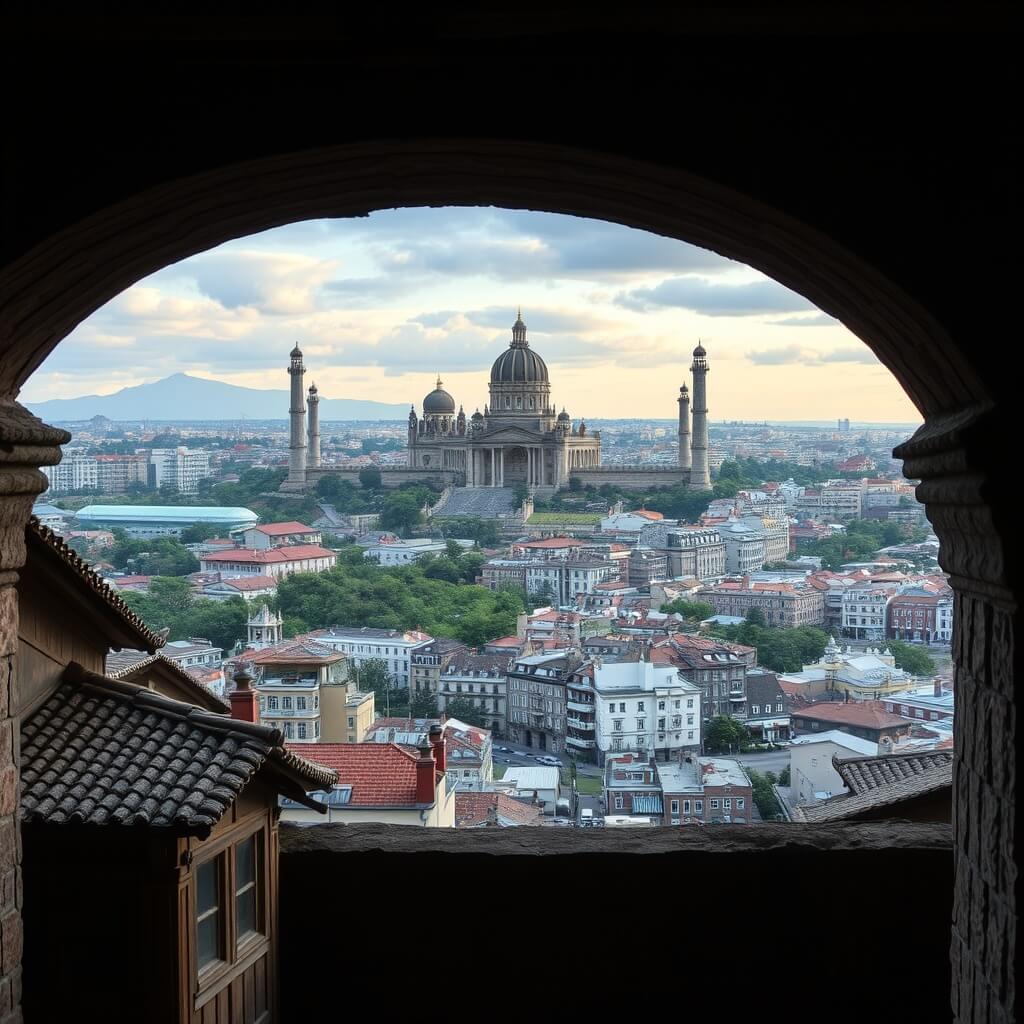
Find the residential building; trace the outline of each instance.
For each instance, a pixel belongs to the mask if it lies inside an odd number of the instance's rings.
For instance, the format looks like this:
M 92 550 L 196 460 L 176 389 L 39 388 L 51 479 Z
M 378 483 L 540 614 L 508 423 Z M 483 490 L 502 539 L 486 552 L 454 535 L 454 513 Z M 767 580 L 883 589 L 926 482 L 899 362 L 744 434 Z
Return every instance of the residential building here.
M 259 574 L 249 576 L 227 577 L 218 572 L 216 581 L 204 584 L 201 596 L 216 600 L 225 600 L 238 595 L 247 601 L 263 601 L 276 595 L 278 581 L 275 576 Z
M 396 630 L 366 627 L 353 627 L 333 626 L 308 633 L 310 638 L 335 650 L 345 652 L 356 669 L 369 660 L 383 660 L 397 688 L 408 688 L 412 677 L 411 654 L 434 639 L 427 634 L 414 630 Z
M 367 546 L 364 551 L 364 557 L 376 561 L 383 566 L 397 566 L 410 564 L 426 556 L 442 556 L 447 553 L 449 541 L 424 538 L 415 538 L 407 540 L 400 540 Z M 472 546 L 472 541 L 455 541 L 464 547 Z
M 887 629 L 886 634 L 889 638 L 912 642 L 932 643 L 937 642 L 948 643 L 951 637 L 953 601 L 952 592 L 940 593 L 926 593 L 923 589 L 914 587 L 893 595 L 887 606 Z
M 510 552 L 510 557 L 514 559 L 519 558 L 534 560 L 544 560 L 556 558 L 566 559 L 572 557 L 577 557 L 584 545 L 584 541 L 569 537 L 559 536 L 524 542 L 518 542 L 511 545 Z
M 789 553 L 789 522 L 783 510 L 777 515 L 765 510 L 760 511 L 744 513 L 739 521 L 756 533 L 760 533 L 764 546 L 764 562 L 768 564 L 785 561 Z
M 885 640 L 888 621 L 888 605 L 898 589 L 898 584 L 888 584 L 873 582 L 868 584 L 849 588 L 842 596 L 842 628 L 844 635 L 861 640 Z
M 349 660 L 344 654 L 308 639 L 291 641 L 245 654 L 245 660 L 255 674 L 255 688 L 259 697 L 261 721 L 280 729 L 286 740 L 302 744 L 359 742 L 375 718 L 374 693 L 361 693 L 349 676 Z
M 744 617 L 754 607 L 761 611 L 768 626 L 790 628 L 812 625 L 821 627 L 825 619 L 825 595 L 823 590 L 806 579 L 795 582 L 754 582 L 749 574 L 738 580 L 726 580 L 701 590 L 697 599 L 711 603 L 718 615 Z
M 701 688 L 684 677 L 681 671 L 672 663 L 653 663 L 647 660 L 627 660 L 607 662 L 598 657 L 593 663 L 593 682 L 595 717 L 595 734 L 599 761 L 623 751 L 634 751 L 667 760 L 685 750 L 698 753 L 701 743 Z
M 527 585 L 526 581 L 527 569 L 530 564 L 529 559 L 491 559 L 481 565 L 480 573 L 475 582 L 479 585 L 483 586 L 492 591 L 497 591 L 502 587 L 510 584 L 518 586 L 525 591 Z M 552 598 L 556 594 L 552 589 Z
M 549 593 L 553 602 L 561 605 L 570 604 L 580 595 L 590 594 L 599 583 L 615 578 L 620 570 L 618 564 L 610 560 L 579 558 L 554 559 L 530 561 L 525 565 L 525 585 L 528 593 Z
M 543 825 L 544 821 L 543 808 L 537 804 L 516 798 L 500 792 L 488 791 L 470 791 L 458 789 L 455 795 L 456 806 L 455 810 L 456 828 L 513 827 Z
M 718 527 L 712 526 L 668 526 L 662 523 L 653 523 L 640 530 L 639 543 L 648 546 L 666 556 L 667 562 L 666 571 L 670 578 L 691 576 L 703 581 L 719 578 L 726 573 L 726 548 Z
M 124 493 L 133 485 L 147 486 L 148 477 L 148 455 L 144 454 L 124 455 L 94 455 L 97 473 L 97 493 L 102 494 L 117 494 Z
M 296 573 L 320 573 L 334 567 L 337 557 L 334 551 L 314 545 L 294 545 L 282 547 L 274 547 L 260 550 L 240 549 L 205 554 L 200 556 L 201 571 L 219 572 L 223 576 L 241 576 L 245 575 L 281 577 Z
M 98 477 L 96 458 L 81 451 L 65 449 L 60 463 L 54 466 L 40 467 L 49 482 L 48 493 L 56 494 L 77 491 L 98 492 Z
M 883 708 L 891 714 L 916 722 L 954 721 L 954 692 L 952 688 L 945 688 L 941 679 L 937 677 L 932 686 L 901 691 L 898 695 L 885 697 L 880 700 Z
M 593 684 L 594 661 L 586 661 L 570 673 L 566 681 L 566 753 L 579 760 L 592 762 L 597 761 L 597 749 L 596 694 Z
M 411 686 L 414 691 L 424 690 L 433 693 L 438 694 L 441 672 L 455 654 L 468 651 L 466 645 L 459 641 L 447 638 L 436 638 L 413 649 L 410 653 Z
M 746 673 L 756 662 L 756 652 L 754 648 L 715 639 L 679 633 L 675 633 L 663 640 L 653 640 L 649 656 L 652 662 L 675 665 L 684 678 L 701 688 L 701 718 L 705 724 L 717 716 L 726 715 L 743 721 L 747 715 Z
M 184 669 L 195 667 L 219 667 L 223 659 L 223 649 L 215 646 L 208 639 L 191 637 L 186 640 L 171 641 L 165 644 L 162 650 L 162 656 L 175 663 Z
M 562 795 L 560 773 L 558 767 L 525 766 L 509 765 L 502 778 L 494 783 L 495 790 L 535 803 L 541 807 L 545 815 L 555 815 Z
M 790 716 L 786 706 L 785 696 L 775 673 L 765 669 L 749 670 L 746 677 L 747 705 L 747 713 L 744 724 L 755 739 L 765 743 L 788 739 L 790 734 Z
M 910 734 L 910 722 L 887 711 L 879 701 L 846 701 L 842 702 L 822 702 L 793 710 L 791 714 L 792 728 L 796 734 L 819 733 L 834 730 L 868 740 L 876 744 L 887 738 L 892 745 Z
M 322 542 L 322 534 L 319 529 L 313 528 L 296 521 L 262 524 L 245 529 L 242 533 L 242 543 L 245 548 L 260 550 L 291 545 L 303 545 L 320 546 Z
M 452 653 L 442 668 L 438 679 L 437 700 L 439 713 L 445 715 L 454 700 L 467 700 L 484 718 L 494 736 L 508 736 L 507 713 L 507 672 L 513 653 L 483 654 L 463 649 Z
M 833 759 L 861 756 L 877 756 L 879 748 L 877 742 L 841 731 L 826 729 L 818 734 L 795 737 L 790 746 L 790 802 L 792 806 L 811 806 L 846 791 L 845 785 L 833 763 Z
M 197 493 L 199 481 L 211 476 L 210 456 L 207 451 L 180 446 L 173 449 L 152 449 L 148 456 L 147 479 L 149 487 L 158 488 L 165 486 L 172 487 L 182 493 Z
M 554 644 L 561 647 L 579 646 L 583 616 L 575 612 L 561 610 L 554 608 L 536 609 L 533 614 L 520 616 L 522 627 L 520 631 L 527 642 L 538 641 L 542 643 Z
M 565 749 L 566 721 L 566 680 L 582 659 L 577 651 L 561 651 L 520 657 L 513 660 L 508 670 L 508 708 L 506 734 L 513 742 L 553 753 L 562 753 Z
M 637 546 L 630 553 L 628 564 L 628 583 L 630 587 L 646 588 L 654 580 L 665 580 L 668 576 L 668 559 L 666 555 L 648 548 Z
M 743 522 L 736 520 L 723 523 L 718 527 L 725 546 L 726 564 L 726 571 L 731 574 L 743 575 L 761 569 L 765 561 L 765 543 L 763 531 L 755 531 Z
M 327 798 L 326 822 L 352 824 L 379 823 L 441 828 L 455 828 L 455 789 L 447 777 L 444 742 L 439 727 L 413 753 L 394 743 L 318 743 L 291 747 L 312 762 L 336 772 L 338 782 Z M 295 802 L 282 800 L 282 820 L 318 823 L 326 819 L 313 816 L 307 808 Z

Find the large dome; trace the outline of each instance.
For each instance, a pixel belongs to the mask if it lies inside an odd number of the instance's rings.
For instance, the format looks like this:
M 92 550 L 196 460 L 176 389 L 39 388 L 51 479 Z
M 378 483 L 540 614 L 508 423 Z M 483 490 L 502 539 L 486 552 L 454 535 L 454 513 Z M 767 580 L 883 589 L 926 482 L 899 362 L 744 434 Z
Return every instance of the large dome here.
M 453 398 L 442 386 L 442 380 L 438 378 L 435 390 L 428 394 L 423 401 L 423 414 L 455 414 L 455 402 Z
M 526 327 L 519 315 L 513 327 L 513 336 L 508 349 L 497 358 L 492 367 L 490 378 L 492 384 L 509 384 L 548 383 L 549 379 L 547 366 L 542 358 L 530 348 L 526 336 Z

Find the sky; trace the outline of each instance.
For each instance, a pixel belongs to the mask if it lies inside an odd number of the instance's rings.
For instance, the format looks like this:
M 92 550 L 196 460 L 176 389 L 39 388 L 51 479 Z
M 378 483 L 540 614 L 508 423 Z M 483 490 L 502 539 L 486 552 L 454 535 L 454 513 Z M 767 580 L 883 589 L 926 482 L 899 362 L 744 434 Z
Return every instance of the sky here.
M 585 418 L 674 418 L 679 385 L 688 381 L 691 354 L 699 339 L 708 352 L 710 420 L 827 420 L 842 417 L 857 421 L 917 424 L 922 418 L 893 377 L 856 336 L 803 298 L 755 270 L 687 243 L 608 223 L 557 214 L 489 208 L 426 208 L 379 211 L 366 217 L 301 222 L 225 243 L 144 278 L 86 319 L 50 356 L 21 391 L 23 402 L 108 393 L 180 372 L 255 388 L 287 388 L 287 354 L 297 342 L 304 352 L 308 383 L 315 381 L 323 397 L 368 399 L 420 405 L 438 376 L 468 414 L 486 402 L 489 366 L 507 345 L 518 307 L 528 328 L 530 344 L 548 363 L 554 404 Z

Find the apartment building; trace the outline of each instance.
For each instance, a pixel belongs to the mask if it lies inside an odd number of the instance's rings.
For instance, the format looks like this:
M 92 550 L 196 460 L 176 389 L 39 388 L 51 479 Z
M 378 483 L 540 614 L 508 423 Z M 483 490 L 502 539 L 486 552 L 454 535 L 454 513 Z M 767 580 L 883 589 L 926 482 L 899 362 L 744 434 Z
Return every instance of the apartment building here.
M 60 493 L 80 490 L 98 492 L 98 476 L 95 458 L 80 451 L 65 449 L 60 463 L 54 466 L 42 466 L 41 470 L 47 478 L 49 492 Z
M 446 714 L 451 703 L 456 699 L 469 701 L 484 718 L 494 736 L 504 736 L 508 734 L 507 720 L 508 688 L 507 672 L 514 652 L 493 653 L 475 653 L 464 648 L 451 653 L 440 669 L 436 691 L 439 714 Z
M 182 493 L 197 493 L 199 481 L 211 476 L 210 456 L 208 451 L 181 446 L 176 448 L 162 449 L 153 448 L 149 453 L 147 471 L 147 482 L 150 487 L 170 486 Z
M 367 627 L 333 626 L 308 633 L 311 639 L 347 655 L 356 669 L 369 660 L 376 659 L 384 661 L 398 688 L 408 688 L 412 677 L 412 665 L 411 660 L 413 652 L 434 639 L 427 634 L 413 630 L 395 630 Z
M 761 611 L 768 626 L 787 628 L 824 625 L 825 619 L 825 591 L 806 579 L 783 582 L 755 582 L 747 576 L 739 580 L 727 580 L 699 591 L 699 599 L 711 603 L 716 614 L 743 617 L 754 607 Z
M 566 684 L 569 677 L 583 659 L 577 651 L 573 650 L 517 657 L 508 668 L 508 703 L 507 736 L 513 742 L 553 753 L 565 752 L 566 720 Z
M 674 665 L 685 679 L 697 685 L 701 692 L 701 717 L 705 723 L 715 716 L 725 715 L 741 720 L 747 717 L 746 672 L 755 666 L 757 652 L 754 648 L 719 640 L 686 634 L 676 633 L 666 638 L 653 640 L 649 654 L 650 661 Z
M 643 527 L 639 535 L 639 543 L 664 555 L 667 560 L 666 571 L 669 578 L 692 576 L 703 581 L 722 577 L 726 572 L 726 548 L 717 526 L 697 526 L 673 525 L 656 522 Z

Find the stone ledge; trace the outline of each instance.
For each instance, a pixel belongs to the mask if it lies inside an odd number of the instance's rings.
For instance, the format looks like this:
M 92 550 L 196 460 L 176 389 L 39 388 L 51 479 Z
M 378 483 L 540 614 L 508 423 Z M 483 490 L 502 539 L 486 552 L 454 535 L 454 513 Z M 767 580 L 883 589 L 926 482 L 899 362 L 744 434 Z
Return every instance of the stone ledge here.
M 280 847 L 282 855 L 323 854 L 439 854 L 501 856 L 632 855 L 763 853 L 810 854 L 830 852 L 885 853 L 944 853 L 952 857 L 953 837 L 951 824 L 896 821 L 823 825 L 761 824 L 754 826 L 709 825 L 702 828 L 600 829 L 592 830 L 554 827 L 456 830 L 377 824 L 356 825 L 280 823 Z

